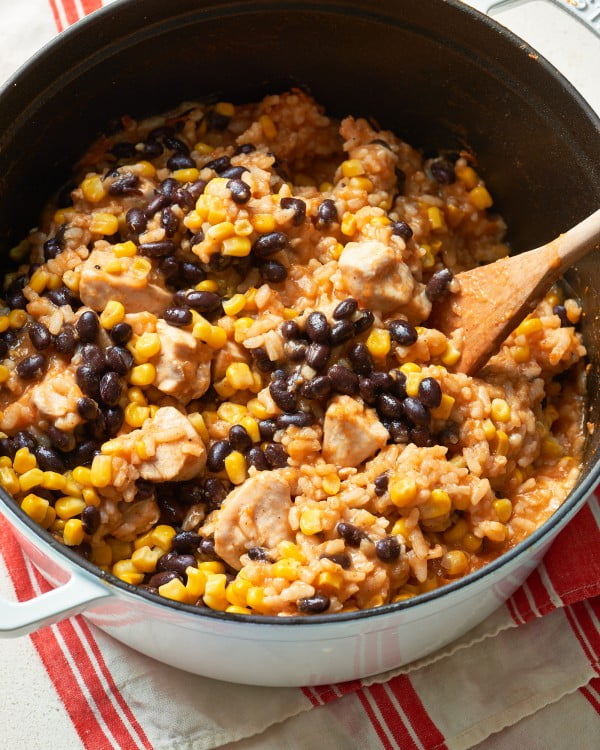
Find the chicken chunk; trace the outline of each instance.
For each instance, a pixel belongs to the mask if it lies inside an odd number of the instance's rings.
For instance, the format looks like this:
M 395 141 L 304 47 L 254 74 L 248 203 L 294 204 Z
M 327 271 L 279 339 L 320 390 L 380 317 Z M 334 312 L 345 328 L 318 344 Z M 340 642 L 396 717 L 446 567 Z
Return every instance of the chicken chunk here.
M 332 400 L 326 411 L 323 429 L 323 456 L 326 461 L 342 467 L 355 467 L 384 447 L 390 437 L 388 432 L 378 419 L 376 413 L 373 409 L 365 407 L 363 403 L 345 395 L 339 395 Z
M 292 506 L 290 488 L 284 478 L 277 471 L 262 471 L 247 480 L 241 485 L 232 491 L 224 501 L 218 513 L 214 531 L 215 551 L 223 560 L 236 570 L 241 568 L 240 558 L 250 548 L 258 546 L 273 550 L 281 541 L 293 541 L 294 537 L 289 521 L 289 512 Z
M 175 397 L 180 401 L 186 403 L 203 395 L 210 386 L 210 373 L 212 349 L 195 338 L 192 333 L 170 325 L 159 319 L 156 324 L 156 330 L 161 342 L 161 351 L 152 361 L 156 369 L 156 375 L 153 385 L 164 393 Z
M 123 272 L 116 274 L 106 272 L 105 267 L 109 262 L 115 260 L 114 254 L 109 250 L 93 250 L 81 267 L 79 294 L 84 304 L 97 311 L 102 311 L 110 299 L 121 302 L 129 313 L 148 311 L 159 316 L 171 304 L 172 296 L 162 285 L 160 276 L 152 270 L 148 273 L 146 268 L 138 268 L 136 262 L 140 258 L 122 258 Z
M 340 276 L 335 284 L 337 290 L 356 298 L 361 305 L 385 314 L 397 310 L 410 303 L 415 285 L 414 279 L 408 267 L 394 249 L 377 240 L 347 243 L 339 259 Z

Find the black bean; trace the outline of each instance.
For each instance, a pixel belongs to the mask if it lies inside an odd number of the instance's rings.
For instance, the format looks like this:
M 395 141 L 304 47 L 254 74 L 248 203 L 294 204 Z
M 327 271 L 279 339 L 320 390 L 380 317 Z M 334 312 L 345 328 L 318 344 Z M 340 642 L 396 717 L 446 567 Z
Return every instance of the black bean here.
M 75 324 L 76 331 L 81 342 L 85 343 L 94 341 L 99 333 L 100 326 L 98 317 L 96 313 L 92 311 L 84 311 Z
M 285 210 L 289 209 L 293 209 L 294 213 L 292 217 L 292 222 L 295 226 L 299 226 L 305 221 L 306 215 L 306 203 L 301 199 L 289 197 L 285 197 L 280 200 L 280 207 Z
M 16 372 L 19 377 L 25 380 L 30 380 L 38 377 L 45 372 L 47 365 L 47 359 L 43 354 L 39 353 L 37 354 L 31 355 L 21 360 L 16 366 Z
M 171 557 L 169 557 L 168 561 L 165 561 L 165 570 L 173 570 L 181 575 L 182 577 L 186 575 L 186 571 L 188 567 L 198 568 L 198 564 L 195 558 L 192 554 L 175 554 Z M 168 553 L 161 558 L 160 557 L 157 565 L 157 569 L 160 569 L 161 560 L 163 560 L 173 553 Z
M 0 455 L 10 457 L 12 461 L 15 456 L 17 448 L 11 438 L 0 438 Z
M 573 326 L 567 315 L 565 306 L 561 304 L 558 304 L 553 307 L 553 314 L 558 316 L 560 320 L 561 327 L 569 327 Z
M 46 293 L 47 298 L 56 305 L 59 306 L 69 305 L 74 306 L 76 303 L 76 299 L 71 291 L 66 286 L 62 285 L 55 289 L 51 290 Z
M 342 537 L 348 546 L 355 547 L 359 547 L 361 543 L 362 539 L 366 538 L 366 533 L 354 525 L 346 522 L 341 522 L 337 524 L 336 529 L 337 533 Z
M 192 321 L 192 312 L 187 308 L 180 308 L 172 307 L 166 309 L 163 314 L 164 320 L 171 325 L 179 327 L 189 325 Z
M 339 364 L 334 364 L 329 369 L 327 373 L 332 382 L 333 390 L 350 396 L 358 394 L 359 388 L 359 380 L 357 375 L 351 369 Z
M 317 212 L 317 226 L 322 227 L 328 226 L 328 225 L 339 220 L 337 209 L 333 200 L 331 199 L 325 199 L 320 205 Z
M 400 557 L 401 547 L 398 539 L 394 536 L 388 536 L 377 541 L 375 545 L 375 551 L 378 558 L 384 562 L 392 562 L 396 560 Z
M 118 159 L 127 159 L 135 157 L 137 153 L 134 144 L 126 141 L 122 141 L 114 144 L 111 149 L 112 154 Z
M 418 335 L 417 331 L 413 325 L 403 320 L 393 320 L 388 325 L 389 332 L 392 339 L 402 346 L 409 346 L 413 344 L 417 341 Z
M 300 390 L 301 395 L 305 398 L 312 399 L 318 399 L 327 397 L 330 393 L 332 389 L 332 385 L 331 378 L 326 375 L 321 375 L 313 378 L 303 384 Z
M 227 183 L 226 187 L 230 190 L 232 200 L 237 204 L 246 204 L 251 197 L 251 191 L 249 186 L 245 182 L 240 179 L 230 179 Z
M 324 344 L 328 343 L 330 334 L 330 327 L 326 317 L 323 313 L 317 311 L 310 313 L 307 319 L 305 329 L 306 334 L 312 342 Z
M 16 347 L 19 341 L 19 337 L 14 330 L 9 329 L 2 334 L 0 338 L 8 348 Z
M 32 344 L 36 350 L 41 351 L 49 347 L 52 342 L 52 337 L 46 325 L 40 322 L 33 322 L 29 328 L 29 336 Z
M 441 184 L 452 184 L 456 178 L 454 168 L 446 159 L 440 158 L 431 161 L 426 169 L 434 179 Z
M 226 497 L 228 492 L 224 482 L 220 479 L 211 477 L 205 479 L 204 484 L 204 493 L 207 505 L 207 511 L 210 512 L 220 507 L 221 504 Z
M 393 376 L 388 374 L 389 382 L 388 380 L 389 386 L 383 389 L 384 391 L 390 392 L 402 400 L 406 398 L 407 394 L 406 389 L 407 377 L 404 372 L 397 370 L 393 370 Z
M 167 197 L 171 200 L 176 192 L 180 185 L 178 181 L 171 177 L 163 180 L 157 188 L 159 192 Z
M 163 275 L 166 281 L 170 283 L 174 283 L 174 281 L 179 275 L 180 269 L 180 265 L 177 259 L 172 256 L 167 256 L 159 261 L 159 270 Z
M 297 405 L 297 396 L 290 390 L 286 381 L 277 379 L 272 381 L 269 386 L 270 394 L 277 406 L 284 411 L 293 411 Z
M 138 188 L 139 179 L 137 175 L 130 172 L 126 172 L 115 179 L 108 188 L 109 194 L 115 196 L 123 196 L 139 194 L 141 192 Z
M 190 209 L 194 208 L 196 200 L 193 196 L 189 189 L 183 187 L 179 187 L 175 192 L 173 196 L 173 204 L 181 206 L 186 207 Z
M 429 414 L 425 406 L 417 399 L 412 397 L 408 397 L 403 401 L 405 417 L 414 425 L 427 426 L 429 423 Z
M 164 240 L 162 241 L 158 241 L 146 243 L 143 243 L 138 247 L 140 254 L 150 257 L 161 257 L 174 254 L 176 250 L 176 247 L 174 242 L 170 240 Z
M 382 393 L 393 392 L 394 388 L 394 381 L 392 377 L 389 373 L 381 372 L 374 372 L 369 376 L 373 382 L 378 393 Z
M 306 362 L 309 366 L 318 371 L 325 367 L 329 358 L 331 350 L 329 346 L 325 344 L 311 343 L 306 352 Z
M 181 153 L 189 154 L 189 148 L 185 142 L 170 133 L 164 136 L 163 142 L 166 147 L 176 152 Z
M 204 279 L 205 275 L 199 265 L 188 261 L 183 261 L 180 266 L 180 273 L 182 278 L 191 285 L 197 284 Z
M 232 448 L 228 440 L 220 440 L 213 443 L 208 452 L 207 461 L 207 468 L 212 472 L 217 473 L 223 470 L 225 458 L 231 453 Z
M 73 433 L 69 432 L 65 432 L 52 425 L 50 425 L 47 430 L 47 435 L 54 447 L 63 452 L 70 452 L 76 447 L 76 439 Z
M 246 143 L 241 145 L 237 146 L 234 152 L 236 155 L 241 154 L 248 154 L 256 151 L 256 147 L 251 143 Z
M 377 390 L 374 383 L 371 378 L 365 377 L 359 377 L 359 394 L 365 403 L 371 405 L 375 403 L 377 396 Z
M 303 360 L 307 356 L 308 344 L 304 341 L 293 340 L 285 342 L 284 347 L 284 352 L 286 359 L 292 362 L 298 362 Z M 320 345 L 312 345 L 316 347 Z
M 255 255 L 262 258 L 267 257 L 287 247 L 288 243 L 288 236 L 282 232 L 276 231 L 259 236 L 251 248 Z
M 288 272 L 286 268 L 279 261 L 271 260 L 260 265 L 260 272 L 265 280 L 271 283 L 281 283 L 287 278 Z
M 101 411 L 97 404 L 93 399 L 85 396 L 77 400 L 77 410 L 82 419 L 90 421 L 89 420 L 97 419 L 100 415 Z
M 100 399 L 98 372 L 87 364 L 83 364 L 76 369 L 76 380 L 79 387 L 83 393 L 95 399 Z
M 331 329 L 330 340 L 332 345 L 338 345 L 346 341 L 354 335 L 354 326 L 351 320 L 340 320 L 333 324 Z
M 155 140 L 150 139 L 143 143 L 142 153 L 148 158 L 153 159 L 159 156 L 163 153 L 163 147 L 159 142 Z
M 149 202 L 145 212 L 145 216 L 148 219 L 152 218 L 158 211 L 160 211 L 171 203 L 171 197 L 163 192 L 159 192 L 154 195 Z
M 158 590 L 159 587 L 167 583 L 176 578 L 183 582 L 183 577 L 176 572 L 172 570 L 166 570 L 158 573 L 153 574 L 149 580 L 148 585 L 152 588 Z
M 270 561 L 266 550 L 262 547 L 252 547 L 247 550 L 247 554 L 250 560 L 255 561 Z
M 132 354 L 125 347 L 115 346 L 106 348 L 105 352 L 105 356 L 108 367 L 112 370 L 120 375 L 126 375 L 133 366 L 134 364 L 134 359 Z
M 264 454 L 269 467 L 272 469 L 282 468 L 287 466 L 288 455 L 283 445 L 275 443 L 269 443 L 264 448 Z
M 333 312 L 333 318 L 336 320 L 343 320 L 351 318 L 356 312 L 358 308 L 358 304 L 356 300 L 352 298 L 346 298 L 337 305 Z
M 72 468 L 79 465 L 88 466 L 92 463 L 94 455 L 95 455 L 98 447 L 96 442 L 92 440 L 87 440 L 78 444 L 69 455 L 69 462 Z
M 242 452 L 248 450 L 252 445 L 253 441 L 245 428 L 241 424 L 236 424 L 231 427 L 229 431 L 228 438 L 230 444 L 233 449 Z
M 83 510 L 81 514 L 81 518 L 84 532 L 90 535 L 94 534 L 100 526 L 101 520 L 101 515 L 97 507 L 92 505 L 88 505 Z
M 198 484 L 188 483 L 181 483 L 178 487 L 178 500 L 185 505 L 189 506 L 204 502 L 205 498 L 204 487 Z
M 194 531 L 181 531 L 174 536 L 172 540 L 172 548 L 179 554 L 192 553 L 198 549 L 202 538 Z
M 100 381 L 100 395 L 104 403 L 108 406 L 113 406 L 118 403 L 122 392 L 122 386 L 118 372 L 110 371 L 103 375 Z
M 301 598 L 297 600 L 297 606 L 299 611 L 308 614 L 318 614 L 327 610 L 330 606 L 330 599 L 326 595 L 317 593 L 312 597 Z
M 406 175 L 404 171 L 400 167 L 396 167 L 394 171 L 395 171 L 396 180 L 397 184 L 397 192 L 400 194 L 404 193 L 406 180 Z
M 205 237 L 204 233 L 202 229 L 201 229 L 190 238 L 190 246 L 192 247 L 204 241 Z M 202 277 L 205 275 L 202 273 Z M 202 281 L 202 278 L 198 279 Z
M 432 301 L 436 301 L 445 296 L 448 292 L 448 287 L 453 278 L 453 274 L 447 267 L 434 273 L 429 280 L 426 286 L 426 296 Z
M 343 569 L 349 569 L 352 563 L 351 559 L 349 555 L 345 553 L 341 553 L 337 554 L 326 555 L 324 554 L 319 556 L 319 559 L 326 559 L 330 560 L 341 567 Z
M 261 448 L 257 446 L 254 446 L 248 450 L 246 454 L 246 458 L 249 466 L 253 466 L 259 471 L 269 470 L 269 465 L 263 452 Z
M 301 411 L 296 411 L 298 412 L 286 413 L 279 416 L 276 421 L 278 429 L 285 429 L 290 426 L 303 427 L 314 424 L 315 419 L 313 414 Z
M 14 444 L 17 449 L 26 448 L 32 453 L 36 450 L 37 444 L 35 440 L 32 435 L 25 431 L 19 431 L 13 438 Z
M 392 223 L 392 234 L 399 236 L 407 243 L 413 235 L 413 231 L 406 221 L 401 220 Z
M 277 430 L 277 426 L 274 419 L 265 419 L 263 420 L 259 420 L 258 424 L 260 435 L 262 440 L 268 441 L 272 440 L 274 435 Z
M 171 208 L 167 206 L 162 210 L 160 223 L 162 228 L 164 228 L 166 236 L 170 238 L 175 234 L 179 226 L 179 221 L 177 217 L 173 212 Z
M 275 363 L 271 361 L 266 351 L 263 347 L 256 347 L 256 348 L 249 350 L 259 370 L 264 373 L 270 373 L 275 369 L 276 365 Z
M 9 350 L 9 347 L 4 338 L 0 337 L 0 359 L 4 359 L 7 355 Z
M 405 423 L 398 420 L 392 420 L 388 428 L 391 437 L 394 443 L 399 444 L 405 444 L 409 442 L 410 434 L 409 428 Z
M 280 329 L 282 336 L 286 339 L 294 339 L 299 338 L 303 335 L 300 327 L 296 321 L 292 320 L 288 320 L 281 324 Z
M 362 310 L 358 318 L 354 321 L 355 333 L 358 335 L 366 331 L 373 325 L 374 321 L 374 317 L 373 313 L 369 310 Z
M 352 346 L 348 352 L 348 356 L 355 372 L 360 375 L 369 375 L 373 370 L 373 361 L 367 346 L 363 343 L 357 343 Z
M 239 179 L 244 173 L 249 171 L 246 167 L 242 166 L 231 166 L 223 171 L 220 176 L 224 178 L 232 180 L 235 179 Z
M 428 427 L 425 425 L 416 425 L 410 429 L 409 438 L 410 436 L 410 441 L 419 447 L 430 447 L 435 444 Z
M 123 346 L 129 341 L 133 333 L 132 325 L 122 322 L 117 324 L 110 330 L 110 336 L 115 344 Z
M 125 219 L 129 230 L 134 234 L 139 234 L 145 231 L 147 224 L 147 219 L 145 213 L 139 208 L 134 207 L 127 211 Z
M 389 478 L 387 474 L 383 473 L 376 477 L 374 481 L 375 494 L 378 496 L 382 496 L 388 491 Z
M 38 446 L 35 452 L 39 468 L 43 471 L 53 471 L 61 474 L 65 472 L 66 468 L 65 464 L 59 453 L 55 449 L 42 446 Z
M 84 363 L 90 367 L 96 372 L 101 373 L 106 370 L 106 361 L 103 349 L 96 344 L 88 343 L 81 348 L 81 355 Z
M 429 408 L 435 408 L 440 405 L 442 397 L 442 392 L 438 381 L 431 377 L 426 377 L 419 384 L 418 393 L 418 397 L 423 405 Z
M 185 153 L 175 152 L 167 161 L 167 168 L 174 171 L 196 167 L 196 164 L 192 157 Z
M 377 408 L 380 414 L 391 419 L 403 417 L 403 403 L 400 399 L 393 395 L 388 393 L 379 394 L 377 401 Z
M 47 240 L 43 246 L 44 258 L 47 261 L 56 258 L 58 254 L 62 253 L 62 248 L 61 244 L 56 237 L 52 237 Z
M 221 174 L 230 167 L 230 158 L 225 155 L 212 160 L 204 164 L 202 168 L 206 168 L 211 169 L 219 174 Z
M 189 307 L 204 313 L 213 312 L 220 308 L 221 304 L 221 297 L 217 294 L 213 292 L 192 290 L 186 293 L 185 300 L 185 304 Z

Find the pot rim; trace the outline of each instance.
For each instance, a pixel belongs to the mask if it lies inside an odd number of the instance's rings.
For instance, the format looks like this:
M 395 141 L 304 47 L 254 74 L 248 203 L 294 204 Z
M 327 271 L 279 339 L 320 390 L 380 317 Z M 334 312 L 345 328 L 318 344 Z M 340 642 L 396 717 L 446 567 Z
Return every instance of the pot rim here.
M 304 616 L 239 615 L 177 602 L 148 592 L 121 580 L 90 562 L 57 540 L 22 511 L 5 489 L 0 486 L 0 499 L 9 512 L 17 516 L 41 542 L 72 563 L 104 582 L 116 587 L 117 593 L 141 597 L 144 602 L 173 609 L 183 614 L 235 623 L 285 627 L 303 625 L 317 626 L 384 616 L 416 608 L 459 591 L 492 575 L 542 542 L 568 516 L 580 509 L 600 478 L 600 459 L 593 464 L 557 510 L 527 538 L 480 569 L 439 588 L 402 601 L 354 612 Z M 586 100 L 552 64 L 519 37 L 493 19 L 459 0 L 433 0 L 469 17 L 476 23 L 486 26 L 514 48 L 515 54 L 525 51 L 535 52 L 537 60 L 547 75 L 554 79 L 594 124 L 600 134 L 600 120 Z M 139 5 L 139 0 L 121 0 L 118 6 L 108 5 L 87 16 L 52 39 L 21 65 L 0 89 L 0 103 L 5 95 L 19 86 L 20 80 L 32 66 L 55 54 L 68 42 L 83 33 L 93 36 L 93 29 L 122 8 Z M 347 3 L 331 0 L 320 3 L 286 0 L 286 8 L 290 10 L 312 10 L 341 14 L 350 10 Z M 219 5 L 228 6 L 228 14 L 233 12 L 232 5 L 242 8 L 254 0 L 236 0 L 232 3 L 212 0 L 212 9 L 217 11 Z M 385 11 L 364 11 L 373 21 L 386 18 Z M 268 11 L 268 3 L 253 3 L 253 10 Z

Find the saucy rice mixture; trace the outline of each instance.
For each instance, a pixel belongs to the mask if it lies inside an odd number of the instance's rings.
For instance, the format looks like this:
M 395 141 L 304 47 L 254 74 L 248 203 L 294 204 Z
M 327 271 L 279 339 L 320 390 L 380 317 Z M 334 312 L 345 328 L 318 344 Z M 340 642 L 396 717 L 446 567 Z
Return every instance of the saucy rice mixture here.
M 295 90 L 248 105 L 186 103 L 168 114 L 139 121 L 123 116 L 117 133 L 99 138 L 76 167 L 74 187 L 46 208 L 40 224 L 11 254 L 20 266 L 7 276 L 0 318 L 0 483 L 32 519 L 107 572 L 168 599 L 231 613 L 284 615 L 346 612 L 403 600 L 436 588 L 484 565 L 526 537 L 560 505 L 576 481 L 581 459 L 585 351 L 576 328 L 581 308 L 555 287 L 476 378 L 452 372 L 461 355 L 461 330 L 449 337 L 426 325 L 433 301 L 458 290 L 453 273 L 506 256 L 504 221 L 488 211 L 493 202 L 470 153 L 426 157 L 371 121 L 349 117 L 337 123 L 303 92 Z

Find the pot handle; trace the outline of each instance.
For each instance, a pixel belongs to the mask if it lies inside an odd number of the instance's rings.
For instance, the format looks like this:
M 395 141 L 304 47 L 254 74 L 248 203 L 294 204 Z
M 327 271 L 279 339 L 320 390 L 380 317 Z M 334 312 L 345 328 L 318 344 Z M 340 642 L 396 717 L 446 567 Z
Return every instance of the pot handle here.
M 600 35 L 600 4 L 599 0 L 547 0 L 567 12 L 583 24 L 599 37 Z M 488 15 L 493 11 L 502 7 L 520 4 L 528 0 L 468 0 L 468 4 L 480 11 Z
M 0 638 L 6 638 L 22 636 L 81 612 L 91 603 L 110 597 L 111 593 L 106 587 L 74 573 L 66 584 L 45 593 L 33 599 L 21 602 L 14 602 L 0 599 Z

